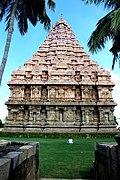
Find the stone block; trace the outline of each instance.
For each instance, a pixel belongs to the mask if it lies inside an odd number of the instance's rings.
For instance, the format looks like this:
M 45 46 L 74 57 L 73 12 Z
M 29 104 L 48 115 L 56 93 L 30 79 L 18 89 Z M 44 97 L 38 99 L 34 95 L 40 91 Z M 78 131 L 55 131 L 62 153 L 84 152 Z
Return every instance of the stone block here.
M 5 140 L 0 140 L 0 147 L 7 146 L 9 143 L 9 141 Z
M 24 151 L 24 154 L 26 158 L 30 158 L 31 156 L 35 154 L 35 150 L 33 146 L 29 145 L 25 145 L 19 148 L 23 153 Z
M 111 180 L 116 179 L 114 180 L 119 180 L 120 174 L 119 165 L 120 167 L 120 150 L 118 146 L 117 147 L 116 143 L 96 143 L 95 150 L 95 172 L 96 180 L 100 180 L 107 179 Z M 97 151 L 96 149 L 97 146 Z
M 118 145 L 116 148 L 117 157 L 119 162 L 120 162 L 120 147 Z
M 0 140 L 0 151 L 4 151 L 5 150 L 7 146 L 10 142 L 6 140 Z
M 31 145 L 33 148 L 33 155 L 36 154 L 36 151 L 39 151 L 40 147 L 39 143 L 37 142 L 30 142 L 29 145 Z
M 5 158 L 0 158 L 0 180 L 7 180 L 9 176 L 10 170 L 11 159 Z
M 39 143 L 31 142 L 32 143 L 26 142 L 4 142 L 2 146 L 7 148 L 3 151 L 0 152 L 2 157 L 1 159 L 0 157 L 0 180 L 38 180 L 39 178 Z M 3 148 L 1 149 L 3 150 Z
M 11 159 L 12 167 L 14 169 L 22 163 L 23 159 L 22 152 L 10 152 L 3 157 L 6 158 Z
M 111 157 L 113 161 L 117 162 L 118 157 L 117 156 L 117 151 L 116 146 L 113 146 L 111 149 Z

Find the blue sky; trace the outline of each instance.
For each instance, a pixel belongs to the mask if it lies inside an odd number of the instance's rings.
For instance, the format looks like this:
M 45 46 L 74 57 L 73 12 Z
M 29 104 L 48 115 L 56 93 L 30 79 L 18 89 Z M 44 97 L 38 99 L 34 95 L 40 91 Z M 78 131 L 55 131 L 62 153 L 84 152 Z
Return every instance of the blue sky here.
M 88 40 L 92 32 L 95 28 L 95 26 L 99 19 L 103 17 L 107 12 L 102 6 L 97 7 L 94 5 L 85 5 L 85 3 L 80 0 L 55 0 L 56 4 L 55 12 L 50 12 L 52 11 L 48 10 L 48 13 L 51 19 L 51 24 L 55 24 L 59 19 L 62 13 L 63 18 L 66 20 L 73 30 L 76 37 L 79 41 L 79 42 L 84 48 L 86 52 L 90 55 L 91 59 L 99 61 L 98 62 L 99 66 L 109 70 L 110 72 L 111 70 L 112 60 L 112 56 L 109 50 L 111 46 L 111 42 L 106 43 L 105 49 L 93 55 L 89 52 L 87 45 Z M 32 58 L 32 55 L 37 51 L 39 47 L 44 41 L 48 33 L 48 32 L 44 30 L 43 25 L 39 24 L 35 27 L 30 26 L 29 24 L 29 29 L 27 33 L 23 36 L 21 36 L 18 30 L 16 22 L 15 24 L 14 31 L 12 39 L 12 41 L 9 53 L 8 60 L 4 74 L 2 84 L 0 90 L 0 119 L 4 119 L 4 118 L 7 114 L 6 106 L 4 105 L 5 101 L 7 101 L 10 94 L 9 89 L 7 85 L 8 80 L 12 79 L 11 78 L 11 74 L 13 70 L 20 66 L 22 67 L 24 66 L 24 62 Z M 113 97 L 114 99 L 118 104 L 115 111 L 115 115 L 119 118 L 119 107 L 120 101 L 118 98 L 120 80 L 119 73 L 120 69 L 118 67 L 118 63 L 116 63 L 115 69 L 112 73 L 112 79 L 116 84 L 116 85 L 113 92 Z M 5 24 L 3 20 L 0 24 L 0 58 L 2 61 L 3 52 L 6 39 Z

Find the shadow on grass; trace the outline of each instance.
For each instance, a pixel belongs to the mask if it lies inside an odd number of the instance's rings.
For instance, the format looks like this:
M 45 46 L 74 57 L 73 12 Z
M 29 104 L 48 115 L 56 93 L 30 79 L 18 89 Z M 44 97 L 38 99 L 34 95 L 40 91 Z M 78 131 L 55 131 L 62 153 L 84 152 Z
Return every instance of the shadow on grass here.
M 84 171 L 80 171 L 80 178 L 89 179 L 94 179 L 94 169 L 92 167 L 90 170 Z
M 79 178 L 86 179 L 94 179 L 94 169 L 90 168 L 92 169 L 77 171 L 76 171 L 72 169 L 67 170 L 63 167 L 59 168 L 57 172 L 53 170 L 54 172 L 51 173 L 53 174 L 49 174 L 45 173 L 47 174 L 40 177 L 48 178 L 52 178 L 65 179 L 81 179 Z

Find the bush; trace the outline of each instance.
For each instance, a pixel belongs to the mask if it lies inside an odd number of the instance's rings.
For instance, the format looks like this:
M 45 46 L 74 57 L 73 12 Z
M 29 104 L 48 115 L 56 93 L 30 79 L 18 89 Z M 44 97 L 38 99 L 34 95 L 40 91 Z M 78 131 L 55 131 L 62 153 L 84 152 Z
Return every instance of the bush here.
M 70 137 L 75 138 L 112 138 L 118 133 L 112 132 L 114 133 L 110 132 L 112 133 L 38 133 L 22 132 L 2 132 L 1 130 L 0 135 L 2 137 L 12 137 L 16 138 L 14 137 L 29 138 L 66 138 Z

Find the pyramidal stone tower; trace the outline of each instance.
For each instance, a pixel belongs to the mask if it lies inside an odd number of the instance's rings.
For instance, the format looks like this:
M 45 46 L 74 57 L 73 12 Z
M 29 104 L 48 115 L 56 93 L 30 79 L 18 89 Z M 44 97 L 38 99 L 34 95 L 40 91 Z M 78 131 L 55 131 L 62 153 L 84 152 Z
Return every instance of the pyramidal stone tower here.
M 116 104 L 112 97 L 112 92 L 114 85 L 111 81 L 110 72 L 104 69 L 99 67 L 97 62 L 90 59 L 89 55 L 84 50 L 82 46 L 78 42 L 71 28 L 63 18 L 61 17 L 58 21 L 52 28 L 44 42 L 39 48 L 39 50 L 34 54 L 32 59 L 26 61 L 23 68 L 20 67 L 13 71 L 11 80 L 8 83 L 11 93 L 9 98 L 6 103 L 8 110 L 8 119 L 5 127 L 9 130 L 43 132 L 80 132 L 113 131 L 115 130 L 114 119 L 114 108 Z

